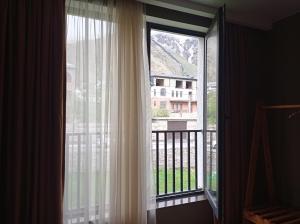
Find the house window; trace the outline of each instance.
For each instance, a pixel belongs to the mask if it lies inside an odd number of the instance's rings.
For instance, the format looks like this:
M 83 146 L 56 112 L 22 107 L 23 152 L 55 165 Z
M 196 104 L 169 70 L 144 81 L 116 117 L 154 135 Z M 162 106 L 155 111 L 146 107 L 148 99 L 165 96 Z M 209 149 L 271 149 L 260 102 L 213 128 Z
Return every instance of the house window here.
M 176 80 L 176 88 L 183 88 L 183 82 L 179 80 Z
M 153 96 L 163 96 L 170 95 L 170 86 L 179 90 L 184 89 L 192 89 L 193 83 L 185 80 L 206 80 L 208 83 L 200 83 L 199 86 L 206 86 L 207 93 L 196 92 L 201 90 L 194 88 L 193 92 L 195 97 L 202 96 L 200 100 L 205 99 L 205 101 L 194 105 L 199 105 L 198 114 L 192 119 L 197 122 L 206 121 L 202 126 L 206 125 L 205 130 L 190 130 L 187 133 L 187 128 L 192 126 L 176 127 L 174 150 L 179 153 L 180 148 L 179 141 L 184 142 L 181 147 L 184 156 L 182 165 L 177 161 L 180 161 L 179 154 L 175 154 L 176 166 L 176 170 L 172 170 L 172 165 L 169 165 L 169 160 L 174 155 L 170 149 L 168 151 L 166 167 L 164 165 L 164 155 L 157 159 L 153 158 L 158 168 L 153 170 L 157 178 L 156 188 L 157 198 L 161 199 L 170 196 L 177 196 L 183 193 L 189 192 L 190 193 L 201 192 L 204 187 L 209 187 L 211 195 L 218 195 L 216 183 L 218 183 L 217 157 L 215 148 L 209 143 L 209 139 L 213 139 L 213 143 L 217 141 L 217 95 L 217 82 L 218 78 L 216 70 L 212 70 L 207 80 L 202 77 L 197 77 L 202 73 L 197 69 L 206 63 L 214 64 L 206 67 L 215 68 L 216 60 L 208 60 L 203 49 L 209 52 L 218 48 L 211 45 L 214 39 L 213 36 L 207 41 L 210 47 L 205 48 L 204 38 L 199 36 L 198 31 L 191 34 L 177 28 L 172 30 L 160 30 L 164 26 L 150 27 L 154 24 L 148 24 L 149 40 L 150 75 L 152 82 Z M 161 119 L 153 119 L 152 124 L 153 131 L 151 142 L 153 143 L 149 150 L 154 153 L 158 149 L 163 152 L 165 144 L 167 149 L 169 149 L 172 145 L 170 137 L 172 138 L 172 132 L 166 132 L 171 130 L 162 125 L 166 120 L 179 120 L 187 123 L 191 121 L 190 117 L 184 120 L 184 116 L 180 117 L 179 114 L 173 114 L 169 113 L 171 103 L 177 111 L 187 108 L 187 102 L 181 99 L 162 97 L 163 101 L 157 100 L 152 102 L 156 109 L 157 113 Z M 88 148 L 86 141 L 74 141 L 77 148 Z M 207 157 L 203 163 L 201 156 L 203 150 L 206 150 Z M 186 163 L 188 152 L 191 152 L 190 156 L 191 162 L 189 167 Z M 171 95 L 178 97 L 179 93 L 173 90 Z M 175 49 L 180 44 L 184 46 L 179 51 Z M 207 139 L 202 138 L 204 131 L 207 133 Z M 216 57 L 215 55 L 208 54 L 209 59 Z M 190 144 L 187 143 L 187 134 L 189 134 Z M 176 181 L 173 182 L 172 175 L 173 171 Z M 215 160 L 209 163 L 205 162 L 213 159 Z M 194 47 L 186 50 L 184 47 Z M 74 151 L 72 146 L 67 148 Z M 197 98 L 192 101 L 197 103 Z M 73 45 L 72 40 L 68 44 Z M 180 169 L 183 171 L 180 177 Z M 149 108 L 151 105 L 151 101 L 149 101 Z M 215 88 L 208 88 L 213 85 Z M 182 97 L 182 90 L 179 95 Z M 179 62 L 184 62 L 184 66 Z M 184 101 L 184 105 L 179 103 Z M 205 63 L 202 61 L 205 57 Z M 93 141 L 90 146 L 94 145 Z M 189 144 L 190 150 L 187 149 Z M 161 153 L 157 153 L 159 157 Z M 190 178 L 187 178 L 189 173 Z M 203 183 L 203 178 L 206 183 Z
M 160 108 L 162 109 L 166 109 L 166 101 L 160 101 Z
M 160 93 L 161 96 L 166 96 L 166 89 L 165 88 L 161 88 Z
M 192 36 L 185 34 L 170 32 L 154 29 L 150 27 L 150 40 L 149 44 L 150 48 L 150 70 L 152 75 L 155 76 L 155 86 L 150 87 L 158 89 L 162 101 L 157 101 L 157 106 L 154 111 L 156 119 L 153 119 L 152 128 L 155 138 L 152 140 L 153 146 L 159 145 L 159 150 L 164 149 L 161 145 L 167 144 L 168 149 L 171 145 L 173 133 L 166 133 L 166 120 L 179 120 L 189 125 L 184 128 L 178 125 L 178 129 L 171 129 L 174 131 L 175 151 L 180 150 L 180 141 L 186 142 L 188 138 L 188 133 L 190 133 L 190 157 L 191 161 L 190 166 L 190 172 L 186 162 L 183 162 L 182 186 L 179 172 L 177 178 L 177 173 L 181 166 L 176 163 L 176 179 L 173 185 L 172 180 L 173 167 L 168 164 L 167 169 L 167 188 L 165 185 L 165 175 L 162 173 L 156 173 L 164 170 L 164 157 L 159 158 L 154 161 L 159 168 L 155 174 L 158 178 L 156 187 L 157 198 L 179 195 L 183 192 L 190 192 L 191 194 L 202 191 L 203 187 L 203 171 L 202 166 L 197 166 L 194 164 L 203 164 L 202 157 L 194 155 L 202 155 L 203 146 L 200 140 L 202 130 L 191 130 L 187 133 L 187 127 L 197 127 L 197 124 L 203 120 L 203 116 L 202 112 L 185 118 L 182 112 L 187 110 L 188 106 L 187 102 L 183 101 L 183 97 L 187 97 L 188 91 L 185 92 L 186 87 L 191 88 L 191 78 L 197 80 L 200 73 L 198 70 L 204 68 L 199 68 L 198 61 L 202 60 L 204 52 L 198 47 L 204 45 L 204 40 L 202 37 Z M 182 150 L 184 155 L 188 156 L 188 143 L 183 143 Z M 175 154 L 175 160 L 180 161 L 179 155 Z M 185 51 L 175 51 L 176 46 Z M 172 158 L 172 150 L 168 153 L 168 157 Z M 187 178 L 189 172 L 191 178 Z M 190 82 L 186 85 L 186 80 Z M 163 142 L 167 139 L 167 143 Z M 155 146 L 152 150 L 156 150 Z
M 186 81 L 186 89 L 192 89 L 192 82 L 190 81 Z
M 164 86 L 164 79 L 156 79 L 156 86 Z

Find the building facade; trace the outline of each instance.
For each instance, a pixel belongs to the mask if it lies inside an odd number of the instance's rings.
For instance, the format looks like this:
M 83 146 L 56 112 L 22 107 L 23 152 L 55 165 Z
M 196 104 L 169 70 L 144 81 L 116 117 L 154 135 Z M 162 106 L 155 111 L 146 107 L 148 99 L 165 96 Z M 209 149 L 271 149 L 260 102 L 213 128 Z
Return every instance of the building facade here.
M 151 99 L 152 109 L 165 109 L 169 111 L 172 115 L 179 114 L 181 115 L 185 113 L 197 113 L 197 80 L 193 78 L 174 77 L 164 76 L 152 76 Z

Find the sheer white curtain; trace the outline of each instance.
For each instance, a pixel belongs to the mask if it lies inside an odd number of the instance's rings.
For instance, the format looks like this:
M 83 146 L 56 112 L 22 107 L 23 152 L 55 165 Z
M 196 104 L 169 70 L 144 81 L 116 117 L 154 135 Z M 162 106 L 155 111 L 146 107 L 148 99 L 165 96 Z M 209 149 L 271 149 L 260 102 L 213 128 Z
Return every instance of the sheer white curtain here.
M 150 90 L 145 43 L 145 26 L 142 5 L 133 0 L 110 0 L 106 1 L 75 0 L 67 2 L 67 88 L 65 182 L 64 217 L 64 223 L 106 223 L 117 224 L 121 223 L 136 224 L 147 223 L 147 209 L 155 209 L 155 198 L 152 181 L 151 154 L 151 116 L 149 108 Z

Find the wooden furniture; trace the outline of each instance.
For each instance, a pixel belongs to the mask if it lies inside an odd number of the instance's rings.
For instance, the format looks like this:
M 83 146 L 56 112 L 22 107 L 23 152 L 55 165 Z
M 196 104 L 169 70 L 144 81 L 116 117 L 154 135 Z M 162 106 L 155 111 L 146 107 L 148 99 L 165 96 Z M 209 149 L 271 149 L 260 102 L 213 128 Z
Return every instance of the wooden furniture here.
M 295 209 L 286 207 L 278 204 L 276 198 L 273 180 L 273 171 L 272 166 L 270 149 L 268 132 L 267 127 L 267 120 L 266 111 L 271 110 L 281 110 L 300 109 L 300 105 L 287 105 L 265 106 L 259 103 L 256 108 L 255 117 L 255 123 L 254 123 L 250 157 L 248 179 L 246 193 L 245 197 L 244 218 L 244 223 L 249 222 L 259 224 L 300 224 L 300 210 Z M 258 152 L 261 147 L 261 142 L 262 144 L 265 166 L 267 185 L 268 197 L 268 201 L 265 206 L 259 207 L 254 208 L 252 204 L 255 182 L 256 164 L 258 157 Z

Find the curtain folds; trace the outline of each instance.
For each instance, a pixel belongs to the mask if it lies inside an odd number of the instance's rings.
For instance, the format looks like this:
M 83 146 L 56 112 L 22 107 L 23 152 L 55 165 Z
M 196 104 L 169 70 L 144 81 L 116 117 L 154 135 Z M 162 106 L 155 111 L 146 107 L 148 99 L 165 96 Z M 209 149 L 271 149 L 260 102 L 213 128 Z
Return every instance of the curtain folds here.
M 147 210 L 155 207 L 155 195 L 153 191 L 151 161 L 151 113 L 147 105 L 150 105 L 150 89 L 145 39 L 145 25 L 142 4 L 133 0 L 129 1 L 124 0 L 90 2 L 92 1 L 67 1 L 67 104 L 66 123 L 66 173 L 64 211 L 64 223 L 78 222 L 109 223 L 115 224 L 119 223 L 140 224 L 147 223 Z
M 225 124 L 225 147 L 224 158 L 225 164 L 224 181 L 224 223 L 233 224 L 237 224 L 242 223 L 243 210 L 244 204 L 244 196 L 246 187 L 248 171 L 248 164 L 255 107 L 257 100 L 261 98 L 261 82 L 260 78 L 264 73 L 264 62 L 265 32 L 233 24 L 226 23 L 225 52 L 225 73 L 226 77 L 225 84 L 225 101 L 226 112 L 229 116 Z
M 44 1 L 36 0 L 25 1 L 5 0 L 1 3 L 0 36 L 0 169 L 1 182 L 0 187 L 1 223 L 18 224 L 45 224 L 62 223 L 62 212 L 64 176 L 64 132 L 65 62 L 65 2 L 61 0 Z
M 241 28 L 232 24 L 226 23 L 226 35 L 225 44 L 226 48 L 225 63 L 226 68 L 225 73 L 227 78 L 226 81 L 226 101 L 225 105 L 227 114 L 229 114 L 231 119 L 226 121 L 225 126 L 225 151 L 224 155 L 225 167 L 224 188 L 225 192 L 224 205 L 224 209 L 225 223 L 231 224 L 236 223 L 242 223 L 242 211 L 246 177 L 245 157 L 248 147 L 246 143 L 245 134 L 246 130 L 245 127 L 246 117 L 245 104 L 247 65 L 247 57 L 246 46 L 247 37 Z

